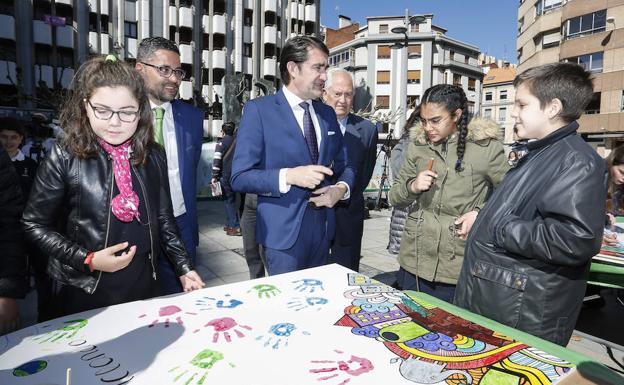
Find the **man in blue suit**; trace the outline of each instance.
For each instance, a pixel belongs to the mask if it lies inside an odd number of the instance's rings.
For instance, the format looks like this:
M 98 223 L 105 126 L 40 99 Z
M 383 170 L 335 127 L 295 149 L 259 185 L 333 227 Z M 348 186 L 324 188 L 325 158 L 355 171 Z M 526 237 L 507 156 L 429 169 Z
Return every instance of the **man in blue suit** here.
M 246 103 L 240 125 L 232 170 L 232 187 L 236 191 L 258 194 L 256 233 L 257 241 L 265 247 L 268 273 L 273 275 L 326 264 L 330 242 L 333 237 L 335 225 L 333 207 L 338 201 L 348 199 L 354 180 L 354 173 L 347 161 L 346 150 L 334 110 L 317 100 L 322 94 L 326 77 L 328 49 L 319 39 L 308 36 L 296 36 L 286 42 L 280 57 L 280 75 L 285 86 L 276 94 L 252 100 Z
M 166 153 L 172 204 L 174 213 L 181 237 L 194 265 L 196 258 L 196 248 L 198 244 L 198 223 L 197 218 L 196 183 L 197 167 L 200 158 L 203 134 L 203 113 L 198 109 L 179 100 L 175 99 L 180 85 L 186 73 L 181 68 L 179 49 L 173 42 L 161 37 L 151 37 L 142 40 L 138 47 L 136 68 L 145 80 L 153 113 L 155 140 L 164 147 Z M 183 291 L 181 285 L 164 253 L 160 254 L 159 269 L 162 294 L 170 294 Z
M 342 68 L 333 68 L 328 71 L 323 98 L 326 103 L 334 109 L 346 144 L 349 161 L 355 171 L 356 176 L 351 193 L 351 199 L 347 202 L 341 202 L 335 207 L 336 225 L 336 233 L 331 245 L 329 261 L 337 263 L 358 272 L 361 252 L 361 241 L 363 233 L 364 209 L 365 205 L 363 193 L 369 182 L 375 166 L 378 136 L 378 128 L 372 122 L 350 113 L 352 107 L 354 91 L 353 78 L 351 74 Z

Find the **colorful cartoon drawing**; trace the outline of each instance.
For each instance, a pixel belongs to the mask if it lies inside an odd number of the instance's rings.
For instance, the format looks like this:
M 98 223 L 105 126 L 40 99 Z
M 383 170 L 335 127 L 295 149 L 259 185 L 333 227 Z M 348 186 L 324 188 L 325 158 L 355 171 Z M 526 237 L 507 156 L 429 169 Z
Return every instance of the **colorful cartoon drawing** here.
M 174 384 L 180 381 L 185 385 L 195 384 L 200 385 L 204 384 L 209 373 L 209 370 L 213 368 L 216 364 L 224 359 L 224 355 L 222 353 L 208 349 L 204 349 L 192 358 L 188 364 L 178 366 L 171 368 L 168 372 L 175 376 L 173 379 Z M 230 367 L 234 367 L 233 363 L 229 363 Z
M 270 347 L 274 349 L 278 349 L 282 347 L 287 347 L 289 342 L 289 338 L 293 335 L 294 332 L 298 330 L 294 324 L 290 323 L 279 323 L 271 326 L 268 331 L 268 335 L 261 335 L 255 338 L 259 341 L 264 340 L 263 347 Z M 302 334 L 309 336 L 311 334 L 306 331 L 301 331 Z
M 165 328 L 169 327 L 170 319 L 169 317 L 176 315 L 175 320 L 179 325 L 183 325 L 184 323 L 182 319 L 182 309 L 177 306 L 173 305 L 169 305 L 160 308 L 158 314 L 158 318 L 154 319 L 148 327 L 152 328 L 158 323 L 162 322 L 164 316 L 168 318 L 165 318 L 163 323 Z M 188 312 L 184 312 L 184 314 L 197 315 L 197 313 Z M 138 318 L 146 317 L 146 314 L 141 314 Z
M 352 305 L 346 308 L 343 316 L 335 325 L 351 327 L 352 333 L 377 340 L 397 356 L 391 362 L 400 362 L 399 371 L 403 377 L 417 384 L 434 384 L 445 382 L 450 385 L 466 384 L 477 385 L 512 384 L 531 385 L 535 384 L 546 385 L 558 379 L 570 369 L 573 365 L 486 328 L 456 316 L 419 299 L 384 291 L 378 292 L 375 297 L 358 289 L 349 289 L 344 296 L 352 299 Z M 348 281 L 362 287 L 363 279 L 350 276 Z M 385 303 L 380 296 L 387 298 Z M 396 297 L 384 297 L 390 294 Z
M 350 286 L 360 286 L 362 293 L 375 293 L 392 292 L 396 292 L 397 290 L 378 281 L 372 279 L 368 277 L 361 274 L 353 273 L 348 273 L 348 281 Z
M 198 310 L 213 310 L 215 307 L 219 309 L 229 308 L 227 309 L 235 308 L 244 303 L 241 301 L 236 299 L 230 298 L 230 294 L 226 294 L 224 299 L 217 300 L 216 298 L 208 297 L 203 297 L 195 302 L 197 306 L 202 307 Z
M 31 361 L 21 365 L 13 370 L 12 374 L 16 377 L 24 377 L 32 375 L 40 372 L 46 369 L 47 365 L 48 365 L 47 361 L 39 360 L 34 360 L 36 361 Z
M 226 342 L 231 342 L 231 336 L 230 331 L 234 332 L 237 337 L 242 339 L 246 335 L 239 329 L 242 328 L 251 331 L 252 329 L 250 326 L 238 324 L 233 318 L 227 317 L 220 318 L 214 319 L 205 324 L 204 327 L 213 327 L 214 331 L 212 342 L 217 343 L 219 339 L 219 336 L 223 336 Z M 201 329 L 196 329 L 194 333 L 198 332 Z
M 345 357 L 341 360 L 314 360 L 310 363 L 317 364 L 322 364 L 320 368 L 310 369 L 308 372 L 323 375 L 316 379 L 319 381 L 325 381 L 335 379 L 337 385 L 344 385 L 350 382 L 352 378 L 372 371 L 374 367 L 370 360 L 352 355 L 349 358 Z M 338 354 L 344 355 L 344 352 L 337 350 L 333 351 Z M 330 373 L 327 375 L 324 373 Z
M 39 342 L 39 343 L 56 342 L 60 340 L 67 340 L 72 338 L 83 328 L 88 324 L 88 320 L 82 319 L 63 321 L 64 326 L 58 328 L 52 331 L 36 337 L 32 339 Z
M 268 284 L 260 284 L 252 287 L 253 288 L 248 291 L 248 293 L 254 290 L 257 292 L 258 298 L 268 298 L 276 296 L 281 292 L 276 286 Z
M 322 281 L 315 279 L 303 279 L 291 282 L 298 285 L 294 288 L 296 291 L 303 292 L 314 293 L 317 289 L 324 290 Z
M 311 297 L 299 298 L 294 298 L 287 303 L 287 307 L 296 311 L 298 311 L 309 308 L 313 308 L 320 312 L 323 306 L 329 302 L 326 298 L 318 297 Z

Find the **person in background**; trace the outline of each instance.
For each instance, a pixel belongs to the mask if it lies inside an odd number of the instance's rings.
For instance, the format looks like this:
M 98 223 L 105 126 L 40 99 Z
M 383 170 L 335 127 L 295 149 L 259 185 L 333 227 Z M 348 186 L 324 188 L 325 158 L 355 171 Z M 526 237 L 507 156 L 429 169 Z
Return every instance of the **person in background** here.
M 456 282 L 462 265 L 466 235 L 494 187 L 502 181 L 508 169 L 502 144 L 498 137 L 499 127 L 495 122 L 479 118 L 469 119 L 468 101 L 462 87 L 442 84 L 431 87 L 424 92 L 420 106 L 420 118 L 413 130 L 404 163 L 389 193 L 389 201 L 398 208 L 414 205 L 409 211 L 402 237 L 399 258 L 400 269 L 397 275 L 398 285 L 404 290 L 418 290 L 449 302 L 453 300 Z
M 177 99 L 178 89 L 186 74 L 181 65 L 179 50 L 175 43 L 162 37 L 150 37 L 142 40 L 138 47 L 135 68 L 141 75 L 145 82 L 148 92 L 154 128 L 154 140 L 165 149 L 169 181 L 173 211 L 182 240 L 193 264 L 196 262 L 197 247 L 199 242 L 197 208 L 197 172 L 203 140 L 203 112 L 197 108 Z M 162 294 L 170 294 L 183 291 L 174 268 L 163 252 L 158 262 L 161 279 Z
M 37 164 L 34 160 L 26 156 L 20 149 L 21 145 L 24 143 L 25 135 L 25 131 L 23 126 L 19 120 L 9 117 L 4 117 L 0 119 L 0 142 L 12 160 L 14 167 L 20 178 L 20 183 L 22 190 L 22 196 L 26 199 L 28 198 L 33 181 L 36 174 Z
M 152 117 L 145 85 L 136 71 L 112 55 L 95 57 L 84 63 L 75 74 L 68 99 L 62 110 L 61 120 L 67 134 L 41 165 L 22 219 L 27 239 L 34 244 L 49 258 L 48 272 L 54 280 L 52 300 L 55 317 L 92 309 L 158 296 L 160 291 L 157 263 L 161 251 L 169 258 L 185 291 L 200 289 L 205 285 L 193 269 L 192 263 L 180 238 L 171 207 L 165 154 L 153 138 Z M 58 227 L 59 217 L 65 226 Z
M 363 194 L 370 180 L 375 166 L 378 136 L 378 127 L 369 121 L 351 113 L 354 93 L 353 77 L 348 71 L 338 68 L 328 69 L 323 98 L 324 102 L 333 108 L 336 114 L 346 148 L 348 160 L 355 172 L 355 179 L 350 199 L 345 202 L 340 202 L 335 206 L 336 229 L 335 236 L 331 243 L 329 262 L 334 262 L 358 272 L 361 255 L 361 244 L 363 232 L 365 204 Z
M 241 234 L 239 215 L 236 200 L 236 194 L 232 189 L 230 182 L 233 155 L 235 147 L 235 126 L 233 122 L 227 122 L 222 125 L 222 137 L 216 145 L 213 161 L 212 172 L 212 183 L 220 182 L 226 215 L 226 222 L 224 230 L 228 236 L 240 236 Z
M 23 298 L 29 290 L 26 257 L 23 247 L 23 236 L 19 221 L 23 208 L 23 200 L 18 176 L 13 167 L 11 159 L 4 148 L 0 145 L 0 248 L 1 252 L 0 267 L 0 336 L 17 329 L 20 323 L 18 299 Z

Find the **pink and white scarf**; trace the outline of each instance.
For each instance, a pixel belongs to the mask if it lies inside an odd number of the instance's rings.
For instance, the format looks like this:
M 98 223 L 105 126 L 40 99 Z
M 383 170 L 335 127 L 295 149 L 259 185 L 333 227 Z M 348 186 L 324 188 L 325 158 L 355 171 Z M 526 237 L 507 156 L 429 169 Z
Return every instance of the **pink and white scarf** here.
M 98 137 L 99 145 L 113 158 L 113 170 L 117 187 L 120 193 L 112 199 L 111 206 L 113 214 L 122 222 L 131 222 L 135 216 L 139 220 L 139 200 L 138 196 L 132 187 L 132 180 L 130 168 L 130 147 L 133 139 L 131 139 L 117 146 L 113 146 Z

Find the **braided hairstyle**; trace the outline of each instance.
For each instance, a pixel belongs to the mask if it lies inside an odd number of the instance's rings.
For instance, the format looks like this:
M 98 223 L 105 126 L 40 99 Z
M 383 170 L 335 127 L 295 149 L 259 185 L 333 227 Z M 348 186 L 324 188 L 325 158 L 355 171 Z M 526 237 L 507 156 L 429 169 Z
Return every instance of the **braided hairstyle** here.
M 462 163 L 465 153 L 466 139 L 468 132 L 469 113 L 468 112 L 468 101 L 464 91 L 460 86 L 445 84 L 440 84 L 428 88 L 424 93 L 422 99 L 421 106 L 428 103 L 435 103 L 441 105 L 451 114 L 458 109 L 462 109 L 462 113 L 457 123 L 458 132 L 457 155 L 457 160 L 455 166 L 455 172 L 463 171 Z

